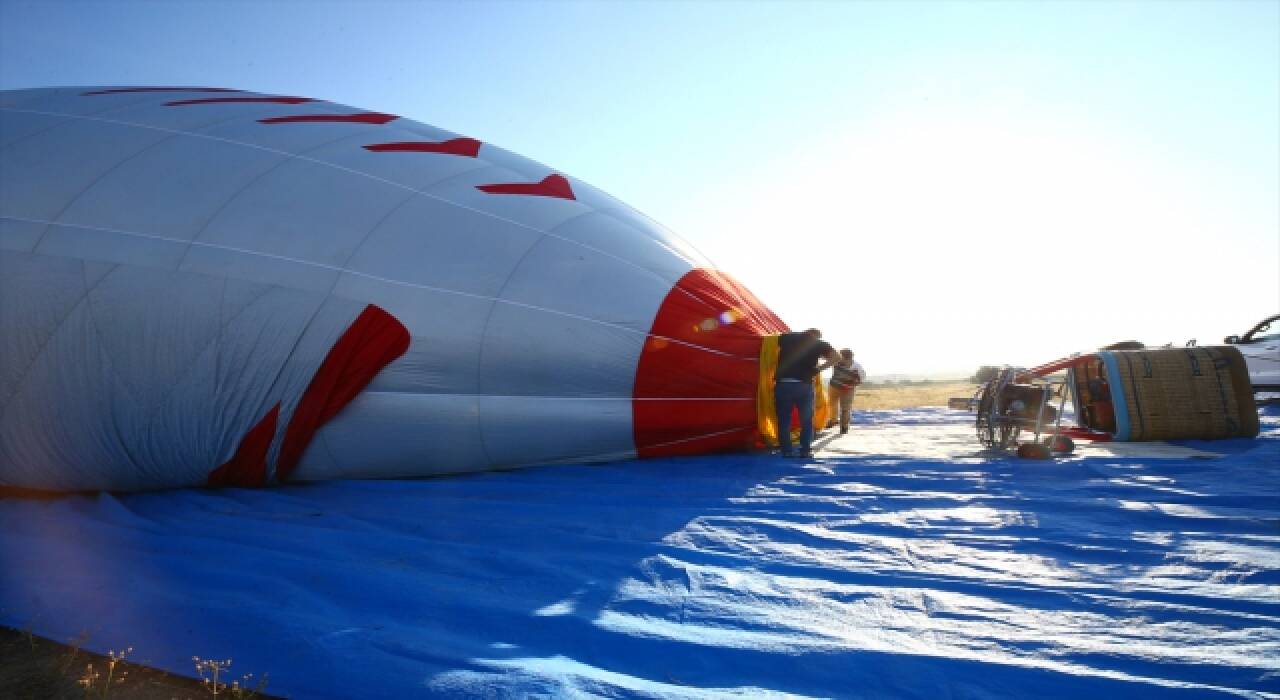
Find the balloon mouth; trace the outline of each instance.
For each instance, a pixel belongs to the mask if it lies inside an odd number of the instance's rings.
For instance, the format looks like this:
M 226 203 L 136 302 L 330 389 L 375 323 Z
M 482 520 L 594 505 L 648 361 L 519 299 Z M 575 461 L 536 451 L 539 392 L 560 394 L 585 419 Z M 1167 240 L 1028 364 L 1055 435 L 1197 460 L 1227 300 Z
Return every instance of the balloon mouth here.
M 638 363 L 633 400 L 633 428 L 637 454 L 642 458 L 750 449 L 758 438 L 756 403 L 760 349 L 765 336 L 787 331 L 787 326 L 747 289 L 722 272 L 696 268 L 685 274 L 670 290 L 659 309 Z

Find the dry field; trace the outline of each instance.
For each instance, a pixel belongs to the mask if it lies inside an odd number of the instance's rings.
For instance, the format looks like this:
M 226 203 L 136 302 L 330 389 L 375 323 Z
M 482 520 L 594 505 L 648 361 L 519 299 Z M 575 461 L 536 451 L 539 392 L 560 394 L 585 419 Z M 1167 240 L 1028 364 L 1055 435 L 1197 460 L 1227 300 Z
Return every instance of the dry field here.
M 946 406 L 950 397 L 971 397 L 977 389 L 977 385 L 966 381 L 959 382 L 938 382 L 903 384 L 865 384 L 859 387 L 855 396 L 853 406 L 854 410 L 879 410 L 934 406 Z

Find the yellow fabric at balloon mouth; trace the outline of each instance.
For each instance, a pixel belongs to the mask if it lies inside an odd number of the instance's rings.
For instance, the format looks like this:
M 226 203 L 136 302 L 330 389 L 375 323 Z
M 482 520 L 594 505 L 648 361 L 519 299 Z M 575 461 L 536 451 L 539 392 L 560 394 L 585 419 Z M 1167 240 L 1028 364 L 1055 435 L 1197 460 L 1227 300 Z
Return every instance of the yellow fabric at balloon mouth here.
M 756 401 L 758 433 L 766 446 L 773 447 L 778 446 L 778 429 L 774 391 L 774 385 L 779 353 L 779 334 L 763 337 L 759 358 L 759 372 Z M 825 427 L 829 417 L 829 403 L 821 373 L 813 377 L 815 393 L 815 406 L 813 422 L 815 432 Z M 793 443 L 799 440 L 800 426 L 794 423 L 791 429 Z

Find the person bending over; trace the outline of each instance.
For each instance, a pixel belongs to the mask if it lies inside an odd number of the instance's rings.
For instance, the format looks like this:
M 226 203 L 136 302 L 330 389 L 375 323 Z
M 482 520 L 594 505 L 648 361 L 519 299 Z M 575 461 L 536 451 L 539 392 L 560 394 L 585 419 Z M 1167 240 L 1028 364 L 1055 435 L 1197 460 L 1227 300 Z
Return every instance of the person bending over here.
M 821 340 L 821 332 L 817 329 L 810 329 L 803 332 L 784 333 L 780 336 L 778 366 L 775 382 L 775 404 L 777 413 L 778 439 L 782 455 L 786 457 L 795 456 L 792 450 L 790 429 L 792 410 L 798 410 L 800 421 L 800 457 L 812 457 L 813 419 L 815 400 L 813 377 L 840 360 L 840 355 L 827 343 Z

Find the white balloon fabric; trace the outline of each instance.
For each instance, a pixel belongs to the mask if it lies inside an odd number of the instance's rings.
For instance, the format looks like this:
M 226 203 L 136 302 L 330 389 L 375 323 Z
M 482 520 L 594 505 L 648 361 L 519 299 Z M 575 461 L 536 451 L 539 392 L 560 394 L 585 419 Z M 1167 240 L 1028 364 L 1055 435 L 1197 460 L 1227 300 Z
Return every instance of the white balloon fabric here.
M 649 219 L 584 183 L 481 141 L 399 117 L 307 98 L 198 87 L 84 87 L 0 91 L 0 487 L 43 490 L 132 490 L 204 485 L 258 486 L 294 480 L 407 477 L 546 464 L 742 449 L 758 441 L 755 406 L 761 338 L 786 326 L 751 294 Z

